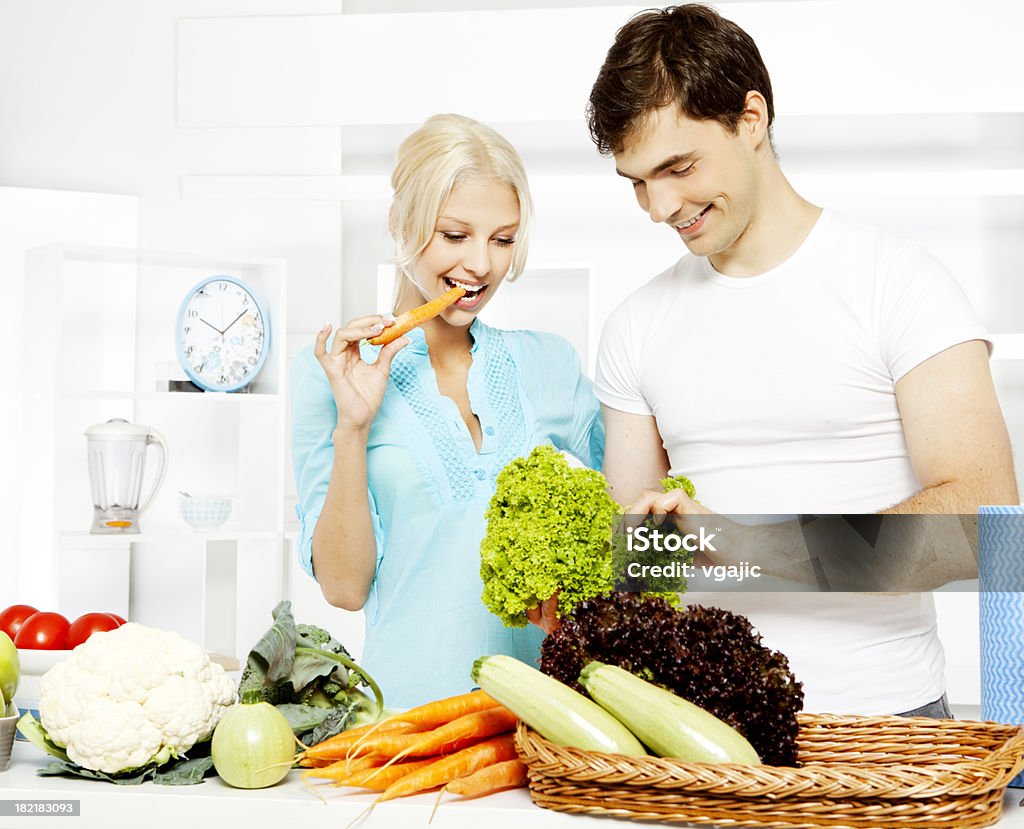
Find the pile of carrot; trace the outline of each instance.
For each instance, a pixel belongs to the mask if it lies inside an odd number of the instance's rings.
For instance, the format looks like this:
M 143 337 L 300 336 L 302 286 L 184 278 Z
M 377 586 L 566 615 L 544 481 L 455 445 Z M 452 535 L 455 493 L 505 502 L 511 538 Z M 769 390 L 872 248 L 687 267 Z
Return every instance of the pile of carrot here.
M 335 786 L 356 787 L 379 792 L 378 802 L 436 789 L 468 797 L 526 784 L 526 767 L 517 757 L 514 743 L 515 715 L 482 691 L 477 691 L 431 702 L 375 724 L 343 732 L 301 752 L 297 759 L 299 766 L 310 767 L 303 774 L 303 779 L 316 778 L 330 780 Z

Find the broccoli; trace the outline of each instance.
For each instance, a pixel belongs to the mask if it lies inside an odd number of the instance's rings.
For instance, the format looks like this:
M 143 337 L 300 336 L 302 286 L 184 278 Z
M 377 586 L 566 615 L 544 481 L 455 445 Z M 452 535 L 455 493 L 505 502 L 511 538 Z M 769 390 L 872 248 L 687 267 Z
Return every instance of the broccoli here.
M 262 701 L 275 705 L 289 703 L 294 701 L 294 691 L 289 681 L 268 682 L 263 671 L 251 663 L 247 663 L 242 672 L 239 680 L 238 691 L 240 700 L 244 695 L 246 691 L 251 689 L 259 691 Z
M 577 679 L 585 664 L 594 659 L 620 667 L 664 687 L 722 719 L 745 736 L 766 764 L 796 766 L 797 714 L 803 706 L 802 684 L 795 679 L 785 656 L 762 645 L 760 636 L 745 617 L 719 608 L 692 605 L 680 611 L 659 598 L 618 591 L 582 602 L 562 622 L 560 628 L 543 640 L 541 670 L 585 694 Z
M 251 651 L 239 682 L 240 695 L 250 689 L 258 690 L 263 700 L 277 706 L 291 723 L 297 735 L 304 740 L 314 732 L 319 739 L 324 739 L 357 721 L 373 721 L 383 713 L 383 698 L 379 688 L 368 673 L 353 661 L 348 651 L 324 629 L 313 625 L 294 623 L 289 601 L 281 601 L 273 612 L 274 623 Z M 362 684 L 373 692 L 373 701 L 355 688 Z
M 345 647 L 339 642 L 326 630 L 317 626 L 298 622 L 295 626 L 298 638 L 303 646 L 326 650 L 352 658 Z

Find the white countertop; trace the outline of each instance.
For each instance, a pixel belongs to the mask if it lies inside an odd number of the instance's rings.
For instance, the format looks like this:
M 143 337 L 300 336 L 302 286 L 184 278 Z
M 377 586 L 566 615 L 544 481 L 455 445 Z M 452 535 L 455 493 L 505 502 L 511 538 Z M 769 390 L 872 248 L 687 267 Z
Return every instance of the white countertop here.
M 316 790 L 325 794 L 326 803 L 304 785 L 296 769 L 279 785 L 261 790 L 234 790 L 215 777 L 193 786 L 159 786 L 149 782 L 136 786 L 118 786 L 104 782 L 36 775 L 36 770 L 48 762 L 48 757 L 28 743 L 16 742 L 8 771 L 0 774 L 0 802 L 14 800 L 80 800 L 80 817 L 50 816 L 0 817 L 0 829 L 44 829 L 50 825 L 67 829 L 207 829 L 223 824 L 232 829 L 264 827 L 329 826 L 344 829 L 373 801 L 374 795 L 333 789 L 328 785 L 317 785 Z M 644 826 L 649 822 L 613 822 L 606 818 L 570 815 L 533 806 L 526 789 L 502 792 L 469 801 L 445 798 L 434 819 L 430 829 L 505 829 L 598 826 Z M 424 794 L 382 804 L 358 826 L 362 829 L 426 826 L 437 794 Z M 1004 802 L 1004 815 L 997 825 L 1002 829 L 1024 829 L 1024 809 L 1018 805 L 1024 797 L 1024 789 L 1008 789 Z M 977 709 L 956 708 L 959 717 L 977 718 Z

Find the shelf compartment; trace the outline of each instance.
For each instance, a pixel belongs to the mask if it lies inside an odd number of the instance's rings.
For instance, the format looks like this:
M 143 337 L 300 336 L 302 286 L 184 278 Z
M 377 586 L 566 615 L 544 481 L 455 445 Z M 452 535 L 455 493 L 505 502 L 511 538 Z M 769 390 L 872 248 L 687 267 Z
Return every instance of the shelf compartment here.
M 107 609 L 147 623 L 176 630 L 201 642 L 210 650 L 234 655 L 252 643 L 239 643 L 238 596 L 243 589 L 270 605 L 282 591 L 283 516 L 286 410 L 286 268 L 285 261 L 74 245 L 52 244 L 30 250 L 26 256 L 25 307 L 25 354 L 32 358 L 23 362 L 23 432 L 18 450 L 22 484 L 16 504 L 23 527 L 32 527 L 40 551 L 34 562 L 35 579 L 49 590 L 49 603 L 67 614 Z M 218 273 L 241 278 L 256 290 L 273 326 L 267 362 L 248 393 L 226 394 L 159 391 L 155 381 L 177 363 L 174 325 L 181 300 L 198 281 Z M 153 427 L 166 437 L 170 448 L 166 480 L 151 507 L 142 515 L 140 534 L 119 536 L 89 534 L 92 512 L 84 429 L 114 417 Z M 236 499 L 230 522 L 215 531 L 197 533 L 178 515 L 179 490 L 229 495 Z M 173 617 L 151 599 L 162 591 L 176 595 Z M 238 572 L 237 561 L 241 553 L 257 572 Z M 155 471 L 148 463 L 142 490 L 147 491 Z

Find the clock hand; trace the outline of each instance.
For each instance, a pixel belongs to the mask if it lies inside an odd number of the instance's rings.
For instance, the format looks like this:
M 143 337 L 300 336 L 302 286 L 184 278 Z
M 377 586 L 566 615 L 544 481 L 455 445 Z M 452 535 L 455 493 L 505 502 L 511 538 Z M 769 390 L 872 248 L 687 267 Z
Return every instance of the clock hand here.
M 232 322 L 228 324 L 222 333 L 223 334 L 233 326 L 246 312 L 244 309 Z
M 224 332 L 214 326 L 210 323 L 204 319 L 200 318 L 201 322 L 207 325 L 214 330 L 219 334 L 223 336 Z

